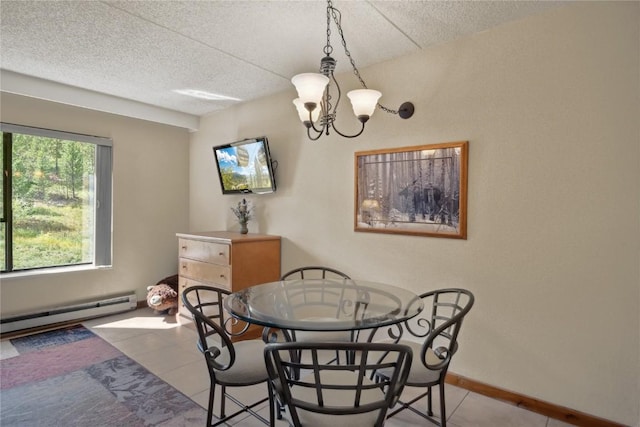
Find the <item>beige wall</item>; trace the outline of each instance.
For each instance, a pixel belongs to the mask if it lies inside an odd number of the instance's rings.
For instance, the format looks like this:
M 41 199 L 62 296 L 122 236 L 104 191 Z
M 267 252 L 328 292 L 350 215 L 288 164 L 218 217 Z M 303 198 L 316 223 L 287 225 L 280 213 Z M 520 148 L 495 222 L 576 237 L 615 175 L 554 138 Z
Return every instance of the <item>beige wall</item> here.
M 146 299 L 146 286 L 154 284 L 161 278 L 177 272 L 177 244 L 175 233 L 188 229 L 188 198 L 189 136 L 186 130 L 129 118 L 3 93 L 1 99 L 1 120 L 5 122 L 113 138 L 113 268 L 106 269 L 13 278 L 2 277 L 0 292 L 2 317 L 14 314 L 135 290 L 139 300 Z
M 305 264 L 329 264 L 355 277 L 401 285 L 417 292 L 443 286 L 467 286 L 478 298 L 461 335 L 462 347 L 450 370 L 479 381 L 629 425 L 639 425 L 640 336 L 640 208 L 639 3 L 584 2 L 504 26 L 363 70 L 368 85 L 383 90 L 382 104 L 395 108 L 406 99 L 416 103 L 416 115 L 407 121 L 376 111 L 364 135 L 352 141 L 332 136 L 309 143 L 291 105 L 294 91 L 248 103 L 202 119 L 200 131 L 192 135 L 190 153 L 190 230 L 238 229 L 229 208 L 241 197 L 222 196 L 210 147 L 247 137 L 268 135 L 273 157 L 279 161 L 277 193 L 249 197 L 257 206 L 259 219 L 250 223 L 250 231 L 283 235 L 283 270 Z M 353 232 L 354 151 L 460 140 L 470 140 L 468 240 L 456 240 Z M 351 117 L 343 117 L 346 132 Z

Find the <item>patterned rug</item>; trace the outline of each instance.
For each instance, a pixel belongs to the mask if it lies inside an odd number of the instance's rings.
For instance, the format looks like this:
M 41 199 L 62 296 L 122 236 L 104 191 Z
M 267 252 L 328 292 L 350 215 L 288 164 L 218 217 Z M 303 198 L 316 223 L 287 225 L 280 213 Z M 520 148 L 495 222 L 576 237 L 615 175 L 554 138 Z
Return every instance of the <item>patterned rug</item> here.
M 175 426 L 201 426 L 206 424 L 206 411 L 183 394 L 166 383 L 126 356 L 114 347 L 81 325 L 8 340 L 2 342 L 2 359 L 0 363 L 0 423 L 1 427 L 16 426 Z

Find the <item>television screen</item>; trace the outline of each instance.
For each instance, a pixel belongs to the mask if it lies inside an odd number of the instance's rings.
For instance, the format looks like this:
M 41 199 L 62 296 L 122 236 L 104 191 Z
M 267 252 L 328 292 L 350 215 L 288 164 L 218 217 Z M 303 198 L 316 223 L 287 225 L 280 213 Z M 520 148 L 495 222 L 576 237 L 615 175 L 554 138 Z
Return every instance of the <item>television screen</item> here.
M 270 157 L 268 142 L 266 137 L 247 139 L 229 144 L 213 147 L 217 167 L 223 194 L 252 193 L 260 194 L 274 192 L 276 188 L 274 173 L 274 164 Z

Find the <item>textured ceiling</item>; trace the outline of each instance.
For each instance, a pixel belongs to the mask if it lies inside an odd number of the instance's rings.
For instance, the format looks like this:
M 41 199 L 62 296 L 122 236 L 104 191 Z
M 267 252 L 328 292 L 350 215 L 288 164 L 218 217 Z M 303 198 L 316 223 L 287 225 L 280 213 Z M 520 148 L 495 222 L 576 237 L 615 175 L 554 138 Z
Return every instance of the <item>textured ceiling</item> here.
M 198 116 L 227 107 L 235 103 L 261 97 L 290 88 L 290 77 L 298 73 L 317 70 L 326 38 L 326 3 L 322 1 L 21 1 L 1 0 L 0 69 Z M 549 9 L 567 3 L 548 1 L 337 1 L 333 5 L 342 11 L 342 22 L 349 49 L 359 68 L 403 55 Z M 196 89 L 236 98 L 242 101 L 219 101 L 198 99 L 174 92 L 181 89 Z M 339 71 L 347 70 L 349 63 L 343 54 L 339 39 L 334 34 L 332 41 Z

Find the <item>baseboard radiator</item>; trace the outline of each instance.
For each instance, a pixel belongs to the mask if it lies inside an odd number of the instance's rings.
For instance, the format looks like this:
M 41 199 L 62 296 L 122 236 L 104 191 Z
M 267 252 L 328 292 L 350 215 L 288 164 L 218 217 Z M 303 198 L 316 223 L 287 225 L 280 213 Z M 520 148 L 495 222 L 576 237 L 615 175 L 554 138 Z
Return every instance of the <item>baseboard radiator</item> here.
M 0 332 L 4 333 L 37 327 L 45 326 L 51 324 L 76 320 L 93 318 L 132 310 L 137 308 L 137 295 L 133 292 L 129 294 L 80 303 L 66 306 L 47 309 L 37 312 L 13 316 L 11 317 L 0 319 Z

